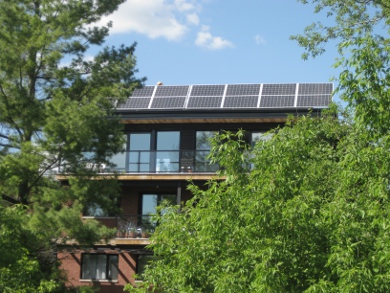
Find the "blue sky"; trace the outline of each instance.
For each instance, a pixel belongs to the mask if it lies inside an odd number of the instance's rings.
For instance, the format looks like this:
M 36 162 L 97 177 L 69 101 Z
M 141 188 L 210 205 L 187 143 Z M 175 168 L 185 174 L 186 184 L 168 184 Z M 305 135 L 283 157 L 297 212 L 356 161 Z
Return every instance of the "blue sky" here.
M 328 45 L 326 54 L 303 62 L 301 58 L 303 51 L 294 41 L 288 40 L 291 35 L 303 33 L 304 27 L 315 21 L 322 21 L 325 16 L 313 13 L 313 6 L 302 4 L 294 0 L 170 0 L 127 0 L 115 13 L 103 19 L 103 23 L 113 20 L 113 27 L 106 44 L 114 45 L 138 43 L 136 51 L 138 75 L 147 77 L 146 85 L 153 85 L 160 81 L 167 85 L 200 84 L 268 83 L 311 82 L 327 82 L 338 73 L 332 66 L 338 54 L 334 46 Z

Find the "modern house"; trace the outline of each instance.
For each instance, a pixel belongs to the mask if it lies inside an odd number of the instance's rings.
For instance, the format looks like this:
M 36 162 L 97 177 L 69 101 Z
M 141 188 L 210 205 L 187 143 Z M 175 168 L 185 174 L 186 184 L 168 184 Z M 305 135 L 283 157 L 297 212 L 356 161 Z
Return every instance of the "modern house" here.
M 260 84 L 199 85 L 168 86 L 164 85 L 148 86 L 135 90 L 132 96 L 124 103 L 117 106 L 116 113 L 122 120 L 126 137 L 126 152 L 116 155 L 112 160 L 116 164 L 122 191 L 120 203 L 124 214 L 118 215 L 106 215 L 99 213 L 98 207 L 84 217 L 94 217 L 106 225 L 118 228 L 118 236 L 107 244 L 98 244 L 88 249 L 66 249 L 58 251 L 58 257 L 62 263 L 62 268 L 67 271 L 69 284 L 77 286 L 84 285 L 101 287 L 99 292 L 123 292 L 123 286 L 128 283 L 136 284 L 135 274 L 142 275 L 142 271 L 152 253 L 144 247 L 149 243 L 148 235 L 141 232 L 151 232 L 155 226 L 149 215 L 156 213 L 156 206 L 164 199 L 178 205 L 192 197 L 187 188 L 189 178 L 196 184 L 203 185 L 214 176 L 218 166 L 210 164 L 207 158 L 210 148 L 208 140 L 214 133 L 223 130 L 246 129 L 246 139 L 249 145 L 264 137 L 264 133 L 273 128 L 284 125 L 289 115 L 299 116 L 311 113 L 315 115 L 328 106 L 331 101 L 333 87 L 331 83 Z

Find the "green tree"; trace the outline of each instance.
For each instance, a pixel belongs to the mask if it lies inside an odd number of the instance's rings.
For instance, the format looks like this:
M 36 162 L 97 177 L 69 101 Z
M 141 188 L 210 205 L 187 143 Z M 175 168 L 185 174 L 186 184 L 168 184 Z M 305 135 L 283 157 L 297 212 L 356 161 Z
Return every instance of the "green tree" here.
M 115 199 L 118 193 L 118 186 L 114 179 L 102 180 L 89 180 L 96 171 L 88 166 L 110 166 L 109 157 L 121 150 L 123 143 L 122 127 L 112 112 L 116 104 L 126 98 L 133 89 L 144 81 L 135 77 L 135 45 L 115 47 L 105 47 L 90 60 L 87 55 L 90 48 L 103 45 L 111 24 L 100 27 L 93 26 L 101 17 L 111 13 L 125 0 L 5 0 L 0 2 L 0 193 L 0 213 L 8 213 L 16 207 L 23 207 L 23 220 L 5 230 L 14 229 L 16 234 L 30 239 L 29 243 L 21 243 L 20 248 L 13 258 L 6 261 L 0 261 L 1 276 L 17 272 L 11 266 L 29 267 L 36 273 L 35 267 L 42 271 L 45 261 L 42 252 L 53 247 L 53 241 L 65 235 L 82 243 L 89 243 L 112 235 L 113 231 L 100 226 L 95 222 L 83 222 L 80 218 L 80 211 L 94 204 L 106 212 L 116 212 Z M 0 288 L 16 289 L 20 284 L 20 279 L 0 277 L 0 282 L 15 280 L 12 284 L 0 283 Z M 54 175 L 60 168 L 70 176 L 64 189 Z M 12 241 L 12 233 L 1 234 L 1 241 Z M 0 214 L 0 228 L 9 220 Z M 55 289 L 36 289 L 31 292 L 48 292 Z M 33 275 L 39 279 L 34 284 L 38 286 L 41 278 Z
M 214 159 L 220 163 L 226 180 L 214 180 L 209 182 L 207 191 L 191 185 L 194 196 L 178 213 L 179 207 L 174 207 L 162 217 L 149 246 L 159 258 L 150 264 L 144 275 L 146 288 L 132 288 L 128 285 L 127 290 L 146 292 L 150 286 L 164 292 L 359 292 L 390 292 L 390 234 L 389 167 L 390 161 L 388 137 L 373 144 L 368 131 L 344 120 L 339 120 L 333 111 L 318 117 L 305 117 L 291 120 L 285 128 L 277 130 L 270 141 L 258 143 L 252 151 L 242 141 L 242 133 L 235 135 L 226 133 L 216 138 L 213 143 Z
M 341 69 L 341 73 L 338 79 L 340 96 L 355 113 L 355 120 L 364 127 L 370 128 L 374 134 L 386 134 L 390 126 L 390 103 L 389 84 L 390 76 L 389 65 L 390 41 L 389 37 L 390 21 L 390 0 L 364 0 L 360 1 L 348 0 L 297 0 L 305 4 L 312 2 L 315 6 L 315 13 L 325 13 L 329 19 L 324 23 L 317 22 L 306 27 L 304 34 L 291 37 L 307 51 L 303 55 L 304 60 L 311 56 L 315 57 L 325 52 L 326 45 L 337 46 L 339 54 L 334 66 Z

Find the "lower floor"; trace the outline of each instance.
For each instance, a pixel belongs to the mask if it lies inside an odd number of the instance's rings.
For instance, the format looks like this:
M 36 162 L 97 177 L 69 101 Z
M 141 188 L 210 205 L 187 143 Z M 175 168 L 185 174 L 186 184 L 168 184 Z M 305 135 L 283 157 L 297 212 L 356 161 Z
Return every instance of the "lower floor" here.
M 188 184 L 196 184 L 200 186 L 205 186 L 206 181 L 199 181 L 190 183 L 186 181 L 151 181 L 141 180 L 139 181 L 121 181 L 121 196 L 117 202 L 122 214 L 115 215 L 107 214 L 95 204 L 93 209 L 87 209 L 88 214 L 84 214 L 83 218 L 93 218 L 108 227 L 117 229 L 117 233 L 114 239 L 105 244 L 97 244 L 90 248 L 71 246 L 57 247 L 57 257 L 61 264 L 61 268 L 67 276 L 67 283 L 68 287 L 91 286 L 97 288 L 97 293 L 110 293 L 123 292 L 124 286 L 130 283 L 136 286 L 138 282 L 142 282 L 142 274 L 145 267 L 153 256 L 152 252 L 145 248 L 149 243 L 149 238 L 157 224 L 150 215 L 165 212 L 156 208 L 164 201 L 174 205 L 183 204 L 193 196 L 188 189 Z
M 67 286 L 72 287 L 87 286 L 91 286 L 97 289 L 97 293 L 111 293 L 122 292 L 125 285 L 130 283 L 134 285 L 138 282 L 142 282 L 142 274 L 145 267 L 153 256 L 151 252 L 143 247 L 104 247 L 85 249 L 80 249 L 72 247 L 64 247 L 59 250 L 57 256 L 61 263 L 61 268 L 67 275 Z

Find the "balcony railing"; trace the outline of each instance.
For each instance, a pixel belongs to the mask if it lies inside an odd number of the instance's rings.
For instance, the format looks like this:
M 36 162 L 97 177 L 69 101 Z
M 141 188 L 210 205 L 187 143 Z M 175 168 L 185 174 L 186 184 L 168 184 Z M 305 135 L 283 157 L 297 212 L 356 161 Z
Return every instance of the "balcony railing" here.
M 79 161 L 78 164 L 82 164 L 84 168 L 96 171 L 99 173 L 109 173 L 113 171 L 124 173 L 215 173 L 219 168 L 219 164 L 211 164 L 208 158 L 209 152 L 208 150 L 175 150 L 171 151 L 166 150 L 162 151 L 131 151 L 118 154 L 112 157 L 110 161 L 115 167 L 109 167 L 104 164 L 97 164 L 93 162 L 93 153 L 89 152 L 85 154 L 85 160 Z M 64 162 L 57 168 L 59 169 L 51 172 L 53 173 L 71 173 L 74 167 Z
M 116 238 L 147 238 L 155 231 L 156 223 L 152 221 L 152 217 L 148 215 L 122 215 L 116 217 L 117 221 L 117 233 Z
M 117 171 L 129 173 L 185 173 L 189 173 L 194 172 L 198 173 L 205 172 L 216 172 L 220 167 L 216 164 L 210 164 L 210 160 L 208 159 L 209 151 L 201 150 L 183 150 L 179 151 L 175 150 L 171 151 L 163 150 L 165 151 L 131 151 L 116 155 L 111 161 L 116 165 L 115 170 Z

